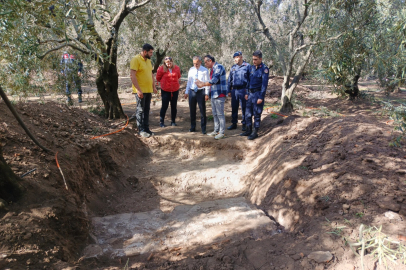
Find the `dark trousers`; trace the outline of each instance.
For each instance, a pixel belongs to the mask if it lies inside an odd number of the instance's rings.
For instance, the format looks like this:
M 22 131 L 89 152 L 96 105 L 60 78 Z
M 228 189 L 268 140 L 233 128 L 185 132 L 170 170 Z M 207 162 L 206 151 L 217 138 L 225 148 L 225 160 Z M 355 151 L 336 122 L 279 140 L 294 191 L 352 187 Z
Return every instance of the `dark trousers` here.
M 205 94 L 204 90 L 200 90 L 196 92 L 193 91 L 195 90 L 190 89 L 189 92 L 189 102 L 190 112 L 191 124 L 191 128 L 195 128 L 196 126 L 196 108 L 198 104 L 200 112 L 201 118 L 201 127 L 205 129 L 206 127 L 206 120 L 207 122 L 206 111 Z
M 254 116 L 254 128 L 258 128 L 260 127 L 261 117 L 264 105 L 264 99 L 261 104 L 257 104 L 257 100 L 260 98 L 261 92 L 256 92 L 254 93 L 249 93 L 248 99 L 246 105 L 246 124 L 248 128 L 252 126 L 252 116 Z
M 162 90 L 161 92 L 162 104 L 160 112 L 160 123 L 164 123 L 164 120 L 166 112 L 170 102 L 171 110 L 171 123 L 175 123 L 177 112 L 177 104 L 179 91 L 171 92 L 166 91 Z
M 242 114 L 242 119 L 241 124 L 246 124 L 245 116 L 246 108 L 246 101 L 245 97 L 246 91 L 245 89 L 234 89 L 231 91 L 231 95 L 232 115 L 232 123 L 237 125 L 238 121 L 238 113 L 239 105 L 241 106 Z
M 137 104 L 136 111 L 136 117 L 138 129 L 141 133 L 141 131 L 145 131 L 149 129 L 149 121 L 150 105 L 152 97 L 152 93 L 143 93 L 143 97 L 141 100 L 136 93 L 136 97 Z
M 77 76 L 72 78 L 72 81 L 66 80 L 66 93 L 68 96 L 71 95 L 71 91 L 69 90 L 73 87 L 71 86 L 74 85 L 76 89 L 78 94 L 80 95 L 82 94 L 81 81 L 80 77 Z

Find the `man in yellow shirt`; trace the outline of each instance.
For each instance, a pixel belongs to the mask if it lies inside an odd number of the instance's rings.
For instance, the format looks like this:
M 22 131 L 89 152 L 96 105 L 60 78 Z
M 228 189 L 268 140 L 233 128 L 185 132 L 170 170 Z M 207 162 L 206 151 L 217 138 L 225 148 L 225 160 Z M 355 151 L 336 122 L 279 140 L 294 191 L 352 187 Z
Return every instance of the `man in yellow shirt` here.
M 153 54 L 154 48 L 149 44 L 144 44 L 142 48 L 142 52 L 134 57 L 132 59 L 130 63 L 132 87 L 133 91 L 136 97 L 137 104 L 136 113 L 137 124 L 139 133 L 142 136 L 147 138 L 155 134 L 149 129 L 149 119 L 150 105 L 152 97 L 152 92 L 156 94 L 157 90 L 155 84 L 155 80 L 152 72 L 153 68 L 150 59 Z

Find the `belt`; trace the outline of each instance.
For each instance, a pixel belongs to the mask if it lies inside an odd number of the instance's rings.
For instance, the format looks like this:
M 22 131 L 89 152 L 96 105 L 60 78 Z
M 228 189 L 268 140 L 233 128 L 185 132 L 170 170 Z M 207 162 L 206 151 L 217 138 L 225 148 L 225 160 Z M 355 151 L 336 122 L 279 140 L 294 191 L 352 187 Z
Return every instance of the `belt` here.
M 233 86 L 233 89 L 236 90 L 246 89 L 246 87 L 240 86 Z
M 253 93 L 261 91 L 261 88 L 253 88 L 248 90 L 250 91 L 248 92 Z

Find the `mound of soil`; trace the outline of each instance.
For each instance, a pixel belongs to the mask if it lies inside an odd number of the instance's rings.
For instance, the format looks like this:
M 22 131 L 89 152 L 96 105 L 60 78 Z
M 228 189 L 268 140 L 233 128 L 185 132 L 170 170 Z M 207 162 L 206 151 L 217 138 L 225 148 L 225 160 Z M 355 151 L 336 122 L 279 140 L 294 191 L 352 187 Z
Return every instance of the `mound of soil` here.
M 35 168 L 33 173 L 25 176 L 21 182 L 25 190 L 23 198 L 18 202 L 7 206 L 9 211 L 0 213 L 0 269 L 6 266 L 10 269 L 61 269 L 70 265 L 79 259 L 81 250 L 87 242 L 89 226 L 88 213 L 93 210 L 86 206 L 90 200 L 95 205 L 106 200 L 106 195 L 127 188 L 127 183 L 120 182 L 122 164 L 129 166 L 139 157 L 147 153 L 143 143 L 127 129 L 118 135 L 92 140 L 91 137 L 112 131 L 112 123 L 86 111 L 51 102 L 44 105 L 32 103 L 18 104 L 16 108 L 29 129 L 45 147 L 51 149 L 54 153 L 46 153 L 33 143 L 18 124 L 4 103 L 0 103 L 0 141 L 3 146 L 4 158 L 18 176 Z M 56 165 L 55 153 L 58 152 L 57 158 L 67 182 L 68 190 L 65 189 L 64 181 Z M 119 135 L 123 140 L 115 140 Z

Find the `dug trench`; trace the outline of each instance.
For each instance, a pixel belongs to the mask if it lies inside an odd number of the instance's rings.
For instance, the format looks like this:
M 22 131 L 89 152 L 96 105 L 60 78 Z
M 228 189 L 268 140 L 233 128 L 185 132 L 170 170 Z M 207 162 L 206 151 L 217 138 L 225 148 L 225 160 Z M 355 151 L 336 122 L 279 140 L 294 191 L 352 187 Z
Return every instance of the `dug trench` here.
M 239 130 L 227 132 L 227 138 L 219 141 L 200 133 L 187 133 L 189 118 L 180 118 L 177 127 L 153 128 L 157 135 L 148 139 L 139 138 L 132 123 L 120 133 L 94 140 L 89 140 L 92 136 L 109 132 L 114 125 L 87 112 L 49 102 L 46 108 L 33 104 L 19 105 L 19 110 L 45 145 L 60 150 L 58 158 L 66 178 L 69 190 L 65 190 L 62 178 L 55 164 L 54 156 L 43 153 L 26 139 L 18 126 L 4 127 L 12 120 L 2 103 L 0 107 L 3 117 L 1 133 L 6 142 L 4 147 L 5 157 L 18 173 L 34 167 L 38 172 L 27 177 L 23 183 L 27 191 L 24 200 L 8 206 L 8 212 L 2 212 L 0 223 L 0 269 L 268 269 L 357 269 L 361 267 L 359 259 L 345 243 L 357 240 L 359 224 L 382 225 L 385 233 L 395 238 L 405 230 L 403 219 L 406 212 L 404 170 L 405 149 L 388 147 L 392 128 L 382 119 L 359 112 L 332 118 L 290 116 L 285 117 L 264 113 L 260 135 L 254 142 L 238 136 Z M 187 104 L 179 103 L 180 115 L 187 115 Z M 375 263 L 372 256 L 366 256 L 366 265 L 372 269 Z M 152 117 L 156 122 L 158 108 L 153 108 Z M 313 255 L 320 251 L 327 257 L 318 258 Z M 399 264 L 396 269 L 405 269 Z M 209 122 L 208 130 L 214 123 Z

